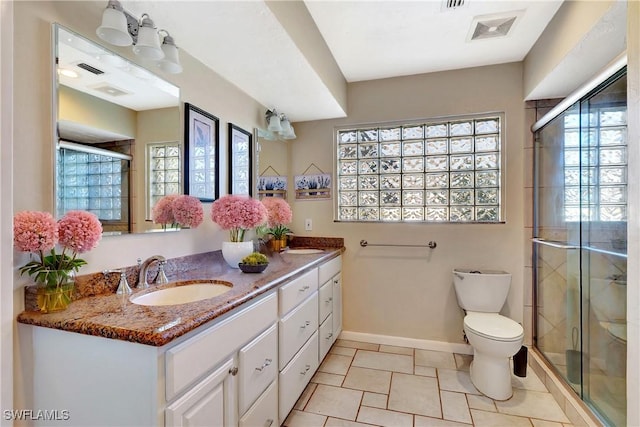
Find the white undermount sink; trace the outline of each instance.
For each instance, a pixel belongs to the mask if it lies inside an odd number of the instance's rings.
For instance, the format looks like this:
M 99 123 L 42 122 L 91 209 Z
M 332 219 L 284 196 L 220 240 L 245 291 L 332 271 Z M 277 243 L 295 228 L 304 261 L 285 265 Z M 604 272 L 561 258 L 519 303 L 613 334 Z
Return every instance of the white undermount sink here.
M 302 248 L 298 249 L 290 249 L 285 252 L 285 253 L 290 254 L 315 254 L 322 253 L 325 251 L 322 249 L 305 248 Z
M 161 306 L 182 304 L 199 301 L 219 296 L 231 290 L 233 285 L 229 282 L 213 281 L 198 281 L 159 290 L 132 297 L 130 301 L 135 304 L 147 306 Z

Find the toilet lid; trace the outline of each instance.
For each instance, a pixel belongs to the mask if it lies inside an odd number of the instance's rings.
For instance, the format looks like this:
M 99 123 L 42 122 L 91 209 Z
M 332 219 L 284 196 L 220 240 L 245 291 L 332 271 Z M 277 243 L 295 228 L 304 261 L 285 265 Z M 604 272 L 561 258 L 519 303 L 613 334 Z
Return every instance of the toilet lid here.
M 464 319 L 464 327 L 479 335 L 492 339 L 504 341 L 509 341 L 517 339 L 523 335 L 524 331 L 522 326 L 513 320 L 495 313 L 468 313 Z

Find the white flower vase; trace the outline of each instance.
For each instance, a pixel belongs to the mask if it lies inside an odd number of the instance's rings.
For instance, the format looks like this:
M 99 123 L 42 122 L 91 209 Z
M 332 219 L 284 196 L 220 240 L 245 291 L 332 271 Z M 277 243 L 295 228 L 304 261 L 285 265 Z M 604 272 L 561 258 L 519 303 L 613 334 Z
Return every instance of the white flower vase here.
M 222 253 L 223 257 L 230 267 L 235 268 L 239 268 L 238 264 L 240 263 L 243 258 L 249 255 L 253 252 L 253 241 L 241 242 L 230 242 L 226 241 L 222 243 Z

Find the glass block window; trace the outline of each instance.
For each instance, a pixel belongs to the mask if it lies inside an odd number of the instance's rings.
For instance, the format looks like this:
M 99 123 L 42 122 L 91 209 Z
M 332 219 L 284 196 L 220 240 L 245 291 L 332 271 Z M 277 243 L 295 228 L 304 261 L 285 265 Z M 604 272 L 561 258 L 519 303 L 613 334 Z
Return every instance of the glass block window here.
M 565 185 L 564 204 L 565 221 L 627 221 L 627 215 L 627 127 L 626 106 L 603 108 L 590 108 L 588 113 L 581 114 L 578 112 L 566 114 L 564 118 L 564 181 Z
M 179 142 L 169 142 L 167 143 L 153 143 L 147 144 L 147 191 L 148 195 L 147 199 L 148 203 L 147 208 L 147 219 L 151 221 L 151 212 L 153 207 L 163 196 L 171 194 L 181 194 L 181 177 L 180 160 L 181 148 Z
M 338 190 L 337 221 L 421 222 L 501 222 L 501 154 L 502 120 L 500 115 L 420 122 L 402 125 L 380 125 L 337 130 L 337 184 Z
M 84 210 L 94 213 L 102 221 L 128 221 L 128 204 L 122 202 L 128 198 L 128 181 L 129 161 L 122 159 L 105 155 L 89 153 L 66 148 L 59 148 L 57 158 L 58 163 L 57 216 L 61 217 L 70 210 Z

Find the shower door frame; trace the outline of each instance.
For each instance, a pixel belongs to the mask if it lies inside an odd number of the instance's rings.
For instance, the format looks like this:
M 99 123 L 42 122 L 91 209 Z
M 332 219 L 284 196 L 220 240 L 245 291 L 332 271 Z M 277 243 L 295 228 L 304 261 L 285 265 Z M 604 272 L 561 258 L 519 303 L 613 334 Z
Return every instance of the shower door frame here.
M 540 144 L 539 137 L 537 132 L 557 117 L 562 115 L 573 106 L 578 105 L 579 114 L 582 115 L 582 104 L 586 97 L 598 87 L 609 80 L 613 81 L 626 71 L 627 60 L 626 55 L 621 55 L 604 70 L 571 95 L 559 103 L 531 128 L 534 139 L 533 160 L 534 164 L 533 183 L 533 212 L 532 219 L 533 225 L 532 252 L 532 270 L 533 292 L 532 299 L 533 315 L 532 324 L 533 344 L 550 366 L 568 386 L 574 390 L 585 404 L 591 408 L 594 415 L 600 418 L 608 419 L 598 406 L 587 401 L 586 383 L 590 380 L 584 371 L 585 351 L 584 331 L 585 323 L 585 305 L 583 295 L 585 291 L 583 286 L 585 258 L 590 251 L 605 253 L 609 251 L 589 247 L 584 242 L 584 221 L 582 217 L 582 195 L 580 205 L 580 220 L 577 227 L 579 235 L 577 246 L 566 242 L 545 241 L 539 237 L 540 227 L 539 209 L 540 205 Z M 579 250 L 578 267 L 579 305 L 579 322 L 580 327 L 578 344 L 581 354 L 580 381 L 577 388 L 569 384 L 567 379 L 547 357 L 543 350 L 538 347 L 539 315 L 539 299 L 538 292 L 540 245 L 550 246 L 558 249 L 573 250 Z M 583 142 L 580 141 L 580 170 L 582 171 L 583 163 L 582 156 Z M 581 171 L 580 186 L 580 192 L 583 188 Z M 581 122 L 579 132 L 583 133 L 583 126 Z M 626 198 L 627 207 L 630 201 Z M 591 291 L 587 289 L 587 294 Z

